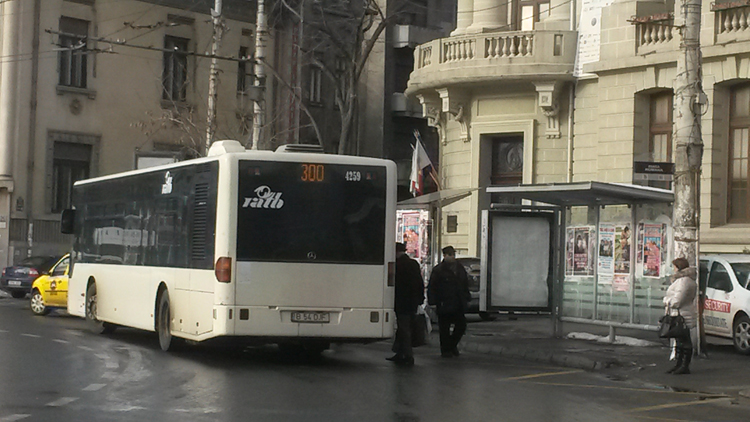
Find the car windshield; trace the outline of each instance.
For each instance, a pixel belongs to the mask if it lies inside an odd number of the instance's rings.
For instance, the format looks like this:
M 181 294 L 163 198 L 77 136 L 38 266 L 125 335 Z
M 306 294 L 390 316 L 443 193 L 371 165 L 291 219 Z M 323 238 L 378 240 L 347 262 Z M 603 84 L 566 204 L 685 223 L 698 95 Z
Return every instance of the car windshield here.
M 23 260 L 18 266 L 22 266 L 40 269 L 45 270 L 49 269 L 55 262 L 49 262 L 54 261 L 54 257 L 44 256 L 39 256 L 37 257 L 30 257 Z
M 748 289 L 748 281 L 750 274 L 750 262 L 744 263 L 732 263 L 730 264 L 736 276 L 739 283 L 743 288 Z

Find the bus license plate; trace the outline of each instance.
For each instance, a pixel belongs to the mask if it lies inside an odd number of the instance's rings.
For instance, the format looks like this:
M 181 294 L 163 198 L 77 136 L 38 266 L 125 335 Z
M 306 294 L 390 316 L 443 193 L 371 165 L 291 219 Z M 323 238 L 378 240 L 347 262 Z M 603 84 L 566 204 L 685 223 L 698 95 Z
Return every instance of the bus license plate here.
M 291 321 L 301 323 L 330 323 L 330 316 L 329 312 L 319 312 L 301 311 L 296 312 L 291 312 Z

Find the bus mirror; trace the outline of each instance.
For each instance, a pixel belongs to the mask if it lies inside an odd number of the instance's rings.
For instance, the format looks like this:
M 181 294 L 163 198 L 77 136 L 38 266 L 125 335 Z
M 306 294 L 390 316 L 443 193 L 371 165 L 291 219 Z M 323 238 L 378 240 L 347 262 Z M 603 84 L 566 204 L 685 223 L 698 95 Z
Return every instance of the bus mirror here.
M 74 234 L 75 213 L 75 209 L 66 209 L 62 211 L 61 220 L 61 233 L 66 234 Z

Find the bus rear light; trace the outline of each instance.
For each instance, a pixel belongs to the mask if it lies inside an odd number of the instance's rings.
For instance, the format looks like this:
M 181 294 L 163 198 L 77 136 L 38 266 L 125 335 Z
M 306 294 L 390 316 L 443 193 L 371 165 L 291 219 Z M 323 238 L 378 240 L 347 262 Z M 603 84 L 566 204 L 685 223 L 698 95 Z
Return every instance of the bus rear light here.
M 215 273 L 216 277 L 219 282 L 228 283 L 231 281 L 231 267 L 232 261 L 231 257 L 221 257 L 216 261 L 215 268 Z
M 389 262 L 388 265 L 388 275 L 387 286 L 391 287 L 395 286 L 395 262 Z

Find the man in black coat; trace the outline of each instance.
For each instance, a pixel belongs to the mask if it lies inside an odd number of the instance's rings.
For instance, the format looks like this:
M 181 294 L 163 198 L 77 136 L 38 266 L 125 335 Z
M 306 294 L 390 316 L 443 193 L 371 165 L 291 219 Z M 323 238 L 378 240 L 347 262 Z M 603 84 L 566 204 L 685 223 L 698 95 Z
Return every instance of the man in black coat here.
M 455 258 L 455 250 L 451 245 L 442 249 L 444 260 L 432 270 L 428 287 L 428 300 L 430 305 L 434 305 L 437 309 L 440 336 L 441 356 L 448 358 L 460 355 L 457 346 L 466 330 L 466 321 L 465 314 L 470 297 L 468 286 L 468 276 L 464 268 Z
M 402 243 L 396 243 L 395 284 L 395 301 L 394 310 L 396 314 L 397 326 L 396 338 L 392 349 L 396 355 L 386 359 L 396 363 L 410 366 L 414 364 L 412 345 L 412 328 L 418 306 L 424 302 L 424 285 L 419 264 L 406 254 L 406 246 Z

